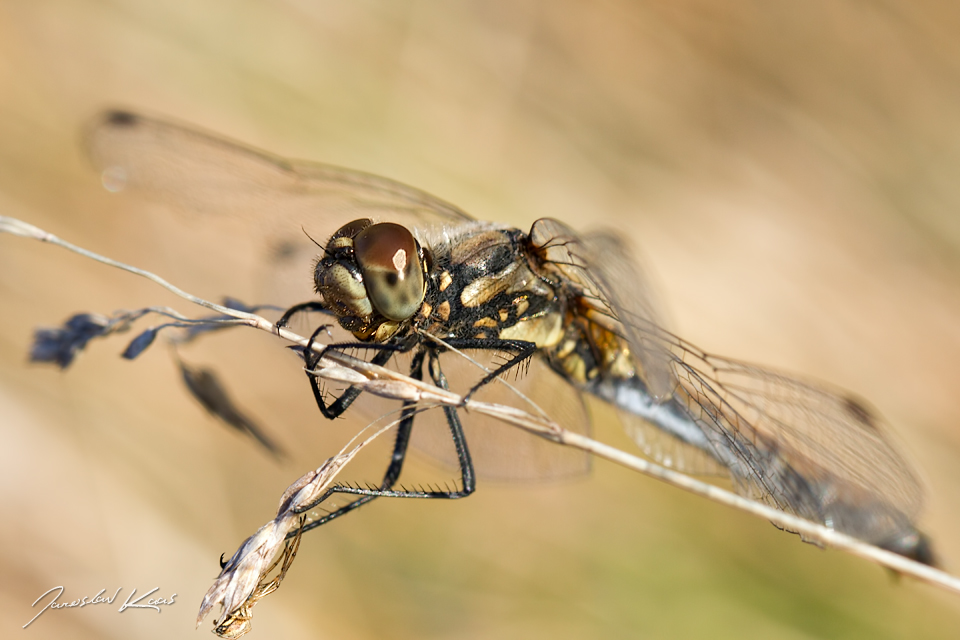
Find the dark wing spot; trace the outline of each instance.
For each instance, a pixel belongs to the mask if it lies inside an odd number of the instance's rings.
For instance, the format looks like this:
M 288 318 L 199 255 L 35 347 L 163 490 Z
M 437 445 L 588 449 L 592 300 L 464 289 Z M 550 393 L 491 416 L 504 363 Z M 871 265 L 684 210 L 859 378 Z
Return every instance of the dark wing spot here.
M 115 110 L 107 113 L 104 119 L 107 123 L 115 126 L 130 127 L 139 123 L 139 117 L 135 114 L 127 111 Z
M 844 407 L 847 411 L 858 423 L 867 428 L 873 430 L 877 429 L 875 418 L 867 407 L 855 398 L 847 396 L 844 400 Z
M 274 263 L 279 264 L 287 263 L 297 255 L 297 247 L 295 243 L 288 240 L 282 240 L 274 243 L 270 250 L 270 258 Z

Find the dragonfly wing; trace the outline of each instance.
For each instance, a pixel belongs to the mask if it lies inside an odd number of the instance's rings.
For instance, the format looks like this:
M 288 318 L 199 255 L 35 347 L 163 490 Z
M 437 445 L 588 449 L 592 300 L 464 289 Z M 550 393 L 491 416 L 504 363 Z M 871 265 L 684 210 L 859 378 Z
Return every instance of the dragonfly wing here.
M 580 450 L 561 446 L 490 417 L 461 411 L 460 415 L 470 452 L 478 475 L 489 480 L 526 481 L 545 481 L 582 475 L 590 470 L 590 455 Z M 481 388 L 472 396 L 475 400 L 521 408 L 535 415 L 542 415 L 552 418 L 565 428 L 589 436 L 590 424 L 581 394 L 571 389 L 538 357 L 533 357 L 528 367 L 518 368 Z M 457 459 L 443 411 L 433 410 L 417 417 L 412 438 L 413 446 L 452 470 L 457 467 Z M 442 357 L 442 367 L 452 390 L 462 394 L 484 375 L 480 369 L 460 355 L 449 353 Z M 495 353 L 470 351 L 467 355 L 488 368 L 497 360 Z
M 706 354 L 678 340 L 676 366 L 679 382 L 673 401 L 683 404 L 689 417 L 699 425 L 715 448 L 717 457 L 726 462 L 740 491 L 798 515 L 874 543 L 885 543 L 916 534 L 914 522 L 922 507 L 923 495 L 920 483 L 909 466 L 892 445 L 882 420 L 863 402 L 838 389 L 806 382 L 762 367 Z
M 109 191 L 136 191 L 155 201 L 169 205 L 193 224 L 184 233 L 203 230 L 257 265 L 257 287 L 271 302 L 286 304 L 301 302 L 312 294 L 310 264 L 320 250 L 311 239 L 321 243 L 343 224 L 358 218 L 386 219 L 412 227 L 429 227 L 471 220 L 463 211 L 424 192 L 392 180 L 329 165 L 287 159 L 178 123 L 129 112 L 109 111 L 92 121 L 85 131 L 85 149 Z
M 798 515 L 874 543 L 896 546 L 906 539 L 918 539 L 914 523 L 922 505 L 922 488 L 908 465 L 892 445 L 881 420 L 864 404 L 842 391 L 802 381 L 768 369 L 709 355 L 663 330 L 650 287 L 622 241 L 610 233 L 579 237 L 560 222 L 542 219 L 531 232 L 532 245 L 582 290 L 587 318 L 626 340 L 637 374 L 626 383 L 647 397 L 646 408 L 632 417 L 621 407 L 627 430 L 655 458 L 673 461 L 675 467 L 694 468 L 706 457 L 705 472 L 726 469 L 740 492 Z M 707 454 L 678 460 L 691 446 L 675 445 L 672 433 Z M 637 426 L 645 421 L 668 432 L 662 439 L 649 439 L 650 429 Z
M 622 409 L 617 409 L 617 414 L 627 434 L 636 442 L 647 457 L 664 466 L 688 474 L 701 476 L 730 477 L 730 470 L 713 455 L 712 451 L 708 452 L 685 442 L 648 420 Z
M 388 215 L 395 221 L 425 224 L 452 223 L 472 220 L 463 210 L 421 191 L 389 179 L 325 164 L 286 159 L 183 124 L 124 111 L 109 111 L 100 115 L 88 126 L 85 136 L 86 148 L 95 167 L 102 172 L 104 183 L 111 190 L 130 188 L 140 190 L 157 199 L 187 208 L 190 212 L 241 218 L 253 224 L 291 226 L 296 230 L 318 217 L 333 214 L 345 222 L 352 218 Z
M 610 233 L 598 233 L 580 236 L 560 221 L 545 218 L 537 221 L 530 232 L 531 242 L 542 258 L 558 270 L 563 278 L 574 283 L 586 308 L 581 310 L 581 319 L 598 324 L 602 332 L 610 332 L 626 342 L 637 374 L 643 381 L 644 391 L 660 399 L 668 398 L 677 385 L 673 366 L 672 335 L 662 329 L 664 321 L 655 298 L 654 288 L 634 261 L 629 250 L 620 238 Z M 628 410 L 618 409 L 618 415 L 626 431 L 641 447 L 648 456 L 660 463 L 685 472 L 705 475 L 728 476 L 730 471 L 709 453 L 687 443 Z

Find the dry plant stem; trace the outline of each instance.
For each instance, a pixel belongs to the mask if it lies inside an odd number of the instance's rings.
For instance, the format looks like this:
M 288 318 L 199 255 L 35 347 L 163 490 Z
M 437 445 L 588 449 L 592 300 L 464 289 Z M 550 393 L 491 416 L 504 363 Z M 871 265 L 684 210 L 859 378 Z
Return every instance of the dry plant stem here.
M 305 474 L 286 489 L 281 498 L 276 517 L 243 542 L 239 548 L 224 565 L 219 575 L 203 598 L 197 619 L 197 627 L 216 606 L 221 606 L 221 614 L 215 621 L 215 634 L 225 638 L 239 638 L 251 628 L 252 609 L 255 604 L 278 588 L 292 562 L 298 548 L 305 518 L 303 514 L 332 484 L 337 475 L 361 450 L 399 422 L 395 421 L 380 428 L 358 443 L 353 445 L 368 428 L 356 436 L 336 455 L 325 461 L 320 467 Z M 282 558 L 283 564 L 280 574 L 271 580 L 265 579 Z M 292 544 L 286 537 L 296 525 L 297 534 Z M 284 546 L 283 555 L 274 561 L 282 545 Z
M 255 604 L 278 589 L 293 561 L 297 553 L 302 536 L 304 518 L 301 517 L 296 535 L 293 539 L 285 542 L 283 550 L 268 568 L 264 571 L 260 582 L 240 607 L 228 613 L 221 623 L 216 625 L 213 632 L 220 637 L 230 640 L 240 638 L 252 629 L 252 609 Z M 266 576 L 282 563 L 279 574 L 267 582 Z
M 813 522 L 805 520 L 661 466 L 639 457 L 563 429 L 550 420 L 532 415 L 517 408 L 464 399 L 456 394 L 406 376 L 335 351 L 325 352 L 323 345 L 313 344 L 312 349 L 323 356 L 313 373 L 324 378 L 361 386 L 367 392 L 389 398 L 460 407 L 467 411 L 485 414 L 560 444 L 575 447 L 615 463 L 703 497 L 764 518 L 782 528 L 797 532 L 809 539 L 828 547 L 836 548 L 877 563 L 894 571 L 960 594 L 960 578 L 869 544 Z M 273 323 L 257 315 L 230 309 L 190 295 L 149 272 L 114 261 L 73 245 L 31 225 L 9 217 L 0 216 L 0 231 L 52 243 L 98 261 L 147 278 L 188 301 L 238 319 L 256 328 L 276 334 L 289 341 L 307 348 L 309 340 L 285 328 L 278 331 Z
M 55 245 L 96 261 L 146 278 L 177 295 L 193 303 L 210 309 L 224 315 L 228 315 L 248 322 L 252 326 L 258 326 L 262 322 L 272 326 L 268 321 L 256 315 L 231 309 L 208 301 L 183 291 L 151 272 L 116 261 L 70 243 L 58 237 L 35 226 L 12 217 L 0 216 L 0 232 L 5 232 L 14 235 L 37 240 Z

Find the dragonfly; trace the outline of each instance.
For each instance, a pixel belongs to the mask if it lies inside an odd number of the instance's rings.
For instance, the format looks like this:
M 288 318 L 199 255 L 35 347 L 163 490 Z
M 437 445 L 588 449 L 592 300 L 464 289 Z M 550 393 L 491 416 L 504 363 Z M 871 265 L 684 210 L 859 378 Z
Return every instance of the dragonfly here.
M 930 541 L 916 528 L 924 497 L 919 479 L 891 441 L 887 424 L 870 405 L 845 390 L 703 351 L 665 329 L 650 288 L 625 242 L 614 232 L 578 233 L 559 220 L 540 218 L 529 231 L 476 220 L 452 204 L 391 179 L 324 164 L 283 158 L 184 124 L 127 111 L 109 111 L 94 120 L 85 133 L 87 151 L 109 190 L 132 189 L 194 213 L 242 221 L 263 241 L 265 261 L 289 260 L 301 249 L 317 250 L 302 232 L 309 223 L 335 229 L 312 262 L 315 297 L 291 306 L 280 322 L 313 310 L 329 315 L 347 337 L 326 347 L 362 352 L 379 366 L 403 358 L 410 376 L 450 389 L 456 379 L 468 396 L 490 392 L 513 371 L 526 399 L 543 407 L 563 426 L 582 432 L 590 428 L 582 397 L 591 395 L 615 407 L 629 435 L 655 460 L 690 473 L 727 476 L 739 493 L 918 561 L 935 564 Z M 390 461 L 378 485 L 337 485 L 329 490 L 354 499 L 303 526 L 312 529 L 379 497 L 456 499 L 475 492 L 477 472 L 536 479 L 581 472 L 589 465 L 585 455 L 503 426 L 495 438 L 493 428 L 451 406 L 430 411 L 409 402 L 403 403 Z M 459 467 L 459 486 L 406 489 L 397 485 L 412 441 L 438 429 L 446 434 L 446 457 Z M 327 419 L 343 415 L 362 393 L 352 386 L 333 395 L 308 373 L 317 405 Z M 485 356 L 488 366 L 478 371 L 467 357 Z M 438 448 L 436 435 L 423 439 L 422 449 Z M 316 361 L 305 351 L 308 371 Z

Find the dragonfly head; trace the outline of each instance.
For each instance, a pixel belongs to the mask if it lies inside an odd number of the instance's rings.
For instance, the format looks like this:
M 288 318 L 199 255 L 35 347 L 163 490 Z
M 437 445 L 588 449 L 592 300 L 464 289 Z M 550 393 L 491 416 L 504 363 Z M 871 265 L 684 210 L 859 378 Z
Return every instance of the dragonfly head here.
M 369 219 L 358 219 L 345 225 L 335 232 L 326 245 L 324 253 L 317 261 L 314 274 L 315 288 L 331 311 L 336 314 L 341 325 L 361 338 L 371 337 L 381 325 L 391 323 L 395 325 L 411 318 L 419 309 L 424 299 L 426 282 L 426 254 L 408 228 L 392 223 L 374 223 Z

